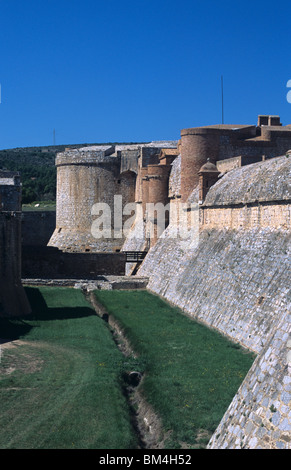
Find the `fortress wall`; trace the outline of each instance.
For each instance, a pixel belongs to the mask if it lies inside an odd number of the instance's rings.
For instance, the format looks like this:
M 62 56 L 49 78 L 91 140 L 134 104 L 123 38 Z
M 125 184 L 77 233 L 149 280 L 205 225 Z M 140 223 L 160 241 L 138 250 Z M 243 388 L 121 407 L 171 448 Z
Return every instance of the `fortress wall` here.
M 143 212 L 144 215 L 146 212 L 146 206 L 149 200 L 149 185 L 148 172 L 148 168 L 146 167 L 142 167 L 140 171 L 141 189 L 140 191 L 141 197 L 138 201 L 141 200 L 142 204 Z
M 172 167 L 169 177 L 169 198 L 171 198 L 180 197 L 181 191 L 181 155 L 178 155 L 172 163 L 171 165 Z
M 264 140 L 266 141 L 253 139 L 247 140 L 238 140 L 232 136 L 226 135 L 222 135 L 220 139 L 220 145 L 219 149 L 218 160 L 223 160 L 233 158 L 238 156 L 242 156 L 245 160 L 249 159 L 251 161 L 248 163 L 252 163 L 253 158 L 260 157 L 261 160 L 262 155 L 266 155 L 267 157 L 271 157 L 282 154 L 290 147 L 291 139 L 278 149 L 276 142 L 272 141 Z
M 246 229 L 258 227 L 264 228 L 271 227 L 288 229 L 291 224 L 291 166 L 289 157 L 284 156 L 232 170 L 218 181 L 209 191 L 201 208 L 200 215 L 201 228 L 217 228 L 221 227 L 235 229 L 245 228 Z
M 5 184 L 5 179 L 3 176 L 2 181 L 2 185 L 0 182 L 0 210 L 5 211 L 11 211 L 20 210 L 21 206 L 21 188 L 20 184 L 21 183 L 14 185 L 14 179 L 10 180 L 9 184 Z M 1 176 L 1 169 L 0 174 Z
M 30 307 L 24 290 L 21 283 L 21 187 L 20 178 L 18 173 L 4 170 L 0 170 L 0 316 L 4 317 L 17 316 L 21 316 L 30 313 Z
M 27 245 L 34 246 L 46 246 L 50 239 L 55 229 L 56 223 L 56 211 L 22 211 L 21 223 L 22 227 L 21 226 L 22 245 L 27 246 Z
M 121 230 L 122 225 L 130 216 L 128 204 L 142 201 L 142 194 L 145 195 L 146 184 L 142 185 L 141 173 L 143 168 L 150 164 L 158 164 L 161 148 L 176 148 L 177 142 L 157 142 L 143 145 L 107 146 L 94 146 L 78 149 L 70 149 L 58 154 L 56 159 L 57 173 L 57 203 L 56 228 L 50 240 L 48 245 L 57 247 L 63 251 L 76 252 L 105 252 L 120 251 L 125 240 Z M 161 193 L 161 185 L 167 196 L 167 179 L 159 175 L 157 182 L 162 183 L 158 189 L 152 184 L 151 193 Z M 96 208 L 97 203 L 105 204 L 109 210 L 106 214 L 102 213 L 102 208 Z M 101 224 L 104 220 L 103 226 L 109 227 L 109 234 L 105 234 Z M 162 170 L 163 176 L 167 168 L 163 165 Z M 126 207 L 127 212 L 123 213 Z
M 204 206 L 228 206 L 242 204 L 251 204 L 259 202 L 277 202 L 291 200 L 291 162 L 290 157 L 282 156 L 279 157 L 245 166 L 231 171 L 225 175 L 210 189 L 204 202 Z
M 118 276 L 125 275 L 125 255 L 121 253 L 75 253 L 63 252 L 54 247 L 32 246 L 23 246 L 22 251 L 22 275 L 23 279 L 90 279 L 94 280 L 101 275 L 113 275 Z
M 145 234 L 146 234 L 145 224 L 143 218 L 143 210 L 141 204 L 137 204 L 137 208 L 136 213 L 137 216 L 135 221 L 128 234 L 122 247 L 122 251 L 146 251 L 148 244 Z M 125 270 L 125 275 L 130 275 L 136 267 L 136 263 L 126 263 Z
M 291 383 L 291 331 L 290 298 L 289 307 L 281 310 L 281 320 L 272 331 L 271 335 L 260 356 L 258 356 L 207 446 L 211 449 L 234 449 L 238 448 L 259 449 L 290 449 L 291 420 L 290 411 Z
M 289 127 L 284 127 L 276 126 L 257 128 L 254 126 L 239 126 L 220 125 L 196 128 L 184 129 L 181 132 L 181 197 L 185 202 L 192 189 L 198 182 L 198 173 L 201 167 L 208 159 L 212 162 L 231 159 L 232 161 L 229 165 L 226 163 L 221 164 L 228 169 L 237 165 L 237 163 L 234 159 L 240 158 L 241 164 L 249 164 L 261 160 L 264 155 L 267 158 L 272 158 L 276 155 L 284 155 L 291 147 L 291 135 Z M 257 135 L 261 130 L 261 136 Z
M 222 226 L 226 228 L 235 229 L 245 228 L 245 229 L 274 227 L 281 228 L 285 228 L 290 227 L 291 221 L 291 204 L 285 203 L 284 202 L 276 204 L 267 202 L 252 206 L 245 205 L 228 207 L 201 208 L 200 214 L 201 226 L 205 229 L 218 229 Z
M 138 171 L 138 163 L 140 152 L 139 148 L 132 150 L 128 149 L 119 151 L 121 155 L 120 172 L 121 173 L 128 171 L 132 171 L 136 173 L 137 175 Z
M 129 216 L 132 215 L 131 208 L 134 209 L 135 205 L 135 196 L 136 176 L 136 172 L 128 171 L 120 175 L 117 181 L 116 196 L 118 196 L 120 201 L 120 206 L 123 214 L 121 219 L 118 214 L 115 214 L 116 210 L 112 215 L 112 217 L 118 215 L 120 222 L 122 219 L 122 228 L 125 222 L 129 220 Z M 122 240 L 121 245 L 126 237 L 122 236 Z M 116 223 L 115 230 L 119 224 Z
M 231 126 L 230 130 L 221 129 L 221 131 L 218 160 L 222 160 L 238 156 L 251 159 L 249 163 L 252 163 L 252 158 L 258 157 L 264 155 L 269 158 L 271 158 L 277 155 L 283 155 L 291 148 L 291 139 L 290 128 L 277 126 L 264 126 L 260 128 L 261 136 L 256 136 L 256 128 L 253 126 L 240 128 L 240 127 Z
M 29 313 L 29 306 L 21 282 L 21 267 L 20 230 L 21 212 L 1 212 L 0 215 L 0 316 L 19 316 L 23 314 Z
M 150 251 L 138 273 L 150 278 L 148 288 L 178 305 L 188 313 L 214 327 L 256 352 L 260 352 L 264 338 L 284 302 L 289 288 L 290 260 L 288 256 L 290 249 L 291 160 L 285 156 L 254 164 L 231 171 L 221 178 L 209 191 L 204 202 L 199 211 L 200 224 L 199 243 L 195 246 L 196 239 L 193 235 L 194 228 L 186 240 L 176 236 L 171 225 Z M 197 190 L 193 190 L 189 200 L 195 202 Z
M 200 226 L 199 243 L 195 245 L 195 240 L 172 237 L 173 227 L 169 226 L 162 237 L 150 251 L 138 272 L 139 276 L 149 276 L 148 289 L 181 308 L 187 314 L 224 334 L 234 341 L 255 352 L 258 356 L 210 442 L 209 448 L 291 448 L 290 440 L 291 422 L 290 410 L 291 368 L 290 270 L 291 266 L 290 205 L 290 160 L 282 157 L 276 159 L 233 170 L 218 181 L 210 190 L 200 211 L 200 220 L 204 220 Z M 264 216 L 255 215 L 256 211 L 266 211 Z M 243 208 L 237 204 L 243 200 Z
M 290 236 L 287 232 L 268 229 L 255 229 L 246 231 L 226 230 L 202 230 L 199 237 L 199 246 L 188 248 L 188 240 L 170 238 L 160 239 L 147 256 L 138 274 L 149 277 L 148 288 L 178 306 L 188 314 L 227 335 L 233 340 L 258 353 L 260 353 L 271 330 L 278 321 L 281 314 L 282 308 L 286 308 L 290 274 L 286 260 L 290 250 Z
M 135 201 L 139 203 L 141 203 L 143 200 L 142 196 L 143 186 L 142 188 L 143 181 L 142 179 L 144 175 L 146 168 L 141 168 L 140 164 L 140 160 L 139 158 L 138 165 L 138 170 L 136 180 L 135 197 Z
M 236 168 L 254 163 L 259 162 L 263 160 L 263 154 L 259 154 L 257 155 L 245 156 L 242 155 L 234 157 L 229 158 L 225 160 L 219 160 L 216 162 L 216 166 L 219 172 L 224 173 Z
M 291 364 L 287 364 L 287 342 L 291 335 L 290 310 L 290 254 L 291 241 L 290 232 L 284 230 L 255 228 L 248 230 L 201 230 L 198 247 L 189 247 L 188 241 L 167 237 L 158 241 L 148 254 L 137 275 L 149 276 L 148 289 L 182 309 L 185 313 L 228 336 L 232 340 L 254 351 L 259 355 L 209 444 L 213 448 L 227 447 L 266 448 L 280 447 L 290 448 L 290 435 L 291 427 L 290 412 Z

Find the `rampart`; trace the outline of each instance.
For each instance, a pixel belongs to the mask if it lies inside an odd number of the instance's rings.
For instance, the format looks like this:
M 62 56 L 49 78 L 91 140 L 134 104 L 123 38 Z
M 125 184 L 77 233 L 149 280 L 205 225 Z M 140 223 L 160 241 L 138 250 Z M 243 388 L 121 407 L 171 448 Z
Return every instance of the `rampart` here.
M 82 279 L 93 280 L 102 275 L 122 276 L 125 275 L 125 254 L 121 253 L 110 253 L 106 252 L 102 253 L 77 253 L 63 252 L 55 247 L 31 246 L 24 246 L 22 249 L 22 279 L 71 279 L 78 280 Z
M 184 313 L 203 323 L 257 354 L 257 358 L 209 444 L 208 448 L 290 448 L 291 415 L 290 408 L 291 376 L 290 261 L 290 207 L 291 155 L 291 126 L 282 126 L 277 116 L 259 116 L 258 125 L 222 125 L 182 129 L 180 142 L 154 143 L 147 145 L 99 147 L 65 151 L 57 156 L 57 213 L 56 228 L 48 245 L 60 248 L 61 254 L 117 254 L 124 251 L 148 251 L 142 266 L 127 265 L 126 274 L 136 273 L 149 279 L 148 289 L 183 309 Z M 98 215 L 92 208 L 98 203 L 107 203 L 113 213 L 115 195 L 122 198 L 121 214 L 127 202 L 134 203 L 139 215 L 132 223 L 128 234 L 116 232 L 100 239 L 93 236 L 92 229 Z M 148 238 L 147 203 L 169 203 L 170 209 L 169 223 L 161 237 Z M 196 220 L 196 226 L 185 236 L 177 236 L 176 230 L 179 225 L 171 216 L 183 202 L 186 206 L 181 214 L 188 220 Z M 154 216 L 150 221 L 157 229 L 157 222 Z
M 56 225 L 56 212 L 52 210 L 48 211 L 23 211 L 21 218 L 21 224 L 22 246 L 46 246 L 54 232 Z
M 209 444 L 209 448 L 290 448 L 290 401 L 291 367 L 289 350 L 291 335 L 290 300 L 290 204 L 291 158 L 281 157 L 232 170 L 211 187 L 200 209 L 200 224 L 199 243 L 192 247 L 185 239 L 171 238 L 171 225 L 164 235 L 149 252 L 138 274 L 149 277 L 148 288 L 179 307 L 187 314 L 211 327 L 259 355 Z
M 24 290 L 21 281 L 21 187 L 19 174 L 0 170 L 0 272 L 0 317 L 13 317 L 22 316 L 30 313 L 30 307 Z

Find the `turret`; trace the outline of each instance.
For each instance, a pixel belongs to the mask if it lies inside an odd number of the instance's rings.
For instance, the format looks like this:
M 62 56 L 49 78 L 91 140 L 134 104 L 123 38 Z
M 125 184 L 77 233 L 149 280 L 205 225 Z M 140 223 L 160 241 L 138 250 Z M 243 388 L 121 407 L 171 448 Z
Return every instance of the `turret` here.
M 188 197 L 199 182 L 199 177 L 198 173 L 202 166 L 202 165 L 206 163 L 208 158 L 210 158 L 211 162 L 215 163 L 218 157 L 219 152 L 220 134 L 219 129 L 207 128 L 193 128 L 189 129 L 185 129 L 181 131 L 181 196 L 182 202 L 186 202 Z

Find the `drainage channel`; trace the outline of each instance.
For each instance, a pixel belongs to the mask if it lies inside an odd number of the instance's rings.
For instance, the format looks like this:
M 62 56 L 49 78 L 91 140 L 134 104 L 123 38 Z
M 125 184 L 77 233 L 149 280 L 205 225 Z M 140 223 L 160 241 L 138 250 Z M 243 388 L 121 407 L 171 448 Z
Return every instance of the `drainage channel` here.
M 164 440 L 170 436 L 168 434 L 164 435 L 162 428 L 161 421 L 152 408 L 146 401 L 143 396 L 141 390 L 143 380 L 145 376 L 138 371 L 133 370 L 129 370 L 123 378 L 123 383 L 122 390 L 129 406 L 131 422 L 139 443 L 139 449 L 164 449 Z M 115 344 L 125 357 L 129 359 L 133 358 L 137 359 L 137 355 L 133 350 L 121 327 L 118 323 L 97 300 L 93 292 L 84 288 L 83 293 L 94 309 L 97 315 L 107 323 L 112 335 Z

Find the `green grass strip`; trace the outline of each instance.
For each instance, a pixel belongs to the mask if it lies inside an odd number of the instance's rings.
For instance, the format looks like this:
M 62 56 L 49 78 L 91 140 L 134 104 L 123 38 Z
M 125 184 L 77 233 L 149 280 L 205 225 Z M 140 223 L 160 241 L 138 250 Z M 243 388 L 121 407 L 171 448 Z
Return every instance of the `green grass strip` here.
M 21 339 L 17 346 L 6 348 L 2 344 L 0 370 L 0 448 L 33 449 L 129 449 L 138 446 L 131 426 L 128 405 L 122 393 L 120 380 L 124 365 L 124 358 L 116 347 L 106 323 L 96 316 L 95 312 L 79 290 L 53 287 L 25 288 L 33 309 L 33 314 L 21 320 L 0 320 L 0 338 Z
M 165 432 L 171 431 L 171 437 L 166 444 L 166 448 L 177 448 L 181 446 L 204 447 L 219 423 L 252 363 L 255 356 L 247 352 L 218 333 L 183 315 L 179 309 L 172 307 L 160 298 L 145 291 L 128 292 L 124 291 L 97 291 L 96 298 L 118 322 L 123 329 L 135 351 L 139 354 L 146 365 L 146 374 L 142 385 L 145 398 L 153 407 L 162 420 Z

